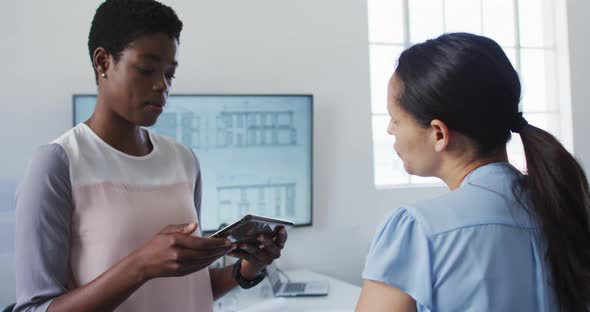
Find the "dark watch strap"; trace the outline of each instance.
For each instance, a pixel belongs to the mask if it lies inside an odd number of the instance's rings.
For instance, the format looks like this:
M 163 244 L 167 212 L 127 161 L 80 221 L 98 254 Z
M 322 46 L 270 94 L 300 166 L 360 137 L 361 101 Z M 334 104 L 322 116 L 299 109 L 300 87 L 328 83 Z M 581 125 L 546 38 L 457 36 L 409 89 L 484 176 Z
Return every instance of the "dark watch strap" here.
M 265 270 L 259 273 L 257 277 L 252 280 L 245 280 L 241 274 L 240 269 L 241 271 L 241 267 L 242 259 L 239 259 L 239 260 L 235 262 L 233 266 L 232 273 L 234 279 L 240 287 L 244 289 L 248 289 L 253 287 L 259 284 L 264 278 L 266 274 L 265 275 Z

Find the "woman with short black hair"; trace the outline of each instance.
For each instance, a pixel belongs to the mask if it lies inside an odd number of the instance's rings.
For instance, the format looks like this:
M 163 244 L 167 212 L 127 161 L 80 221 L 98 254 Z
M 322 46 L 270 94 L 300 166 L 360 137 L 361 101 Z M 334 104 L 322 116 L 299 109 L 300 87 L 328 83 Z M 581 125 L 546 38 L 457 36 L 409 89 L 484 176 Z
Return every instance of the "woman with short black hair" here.
M 198 159 L 189 148 L 169 138 L 142 128 L 154 124 L 164 109 L 178 63 L 177 52 L 182 24 L 172 9 L 153 0 L 106 0 L 96 11 L 89 34 L 88 46 L 98 90 L 96 108 L 90 119 L 68 131 L 51 143 L 40 147 L 35 153 L 17 195 L 16 228 L 16 281 L 17 303 L 15 311 L 198 311 L 213 311 L 213 300 L 239 285 L 248 289 L 262 280 L 264 267 L 279 257 L 286 240 L 286 231 L 278 226 L 272 234 L 260 234 L 257 243 L 233 244 L 224 238 L 202 238 L 197 224 L 201 205 L 201 174 Z M 219 269 L 208 269 L 209 264 L 226 254 L 240 258 L 235 265 Z

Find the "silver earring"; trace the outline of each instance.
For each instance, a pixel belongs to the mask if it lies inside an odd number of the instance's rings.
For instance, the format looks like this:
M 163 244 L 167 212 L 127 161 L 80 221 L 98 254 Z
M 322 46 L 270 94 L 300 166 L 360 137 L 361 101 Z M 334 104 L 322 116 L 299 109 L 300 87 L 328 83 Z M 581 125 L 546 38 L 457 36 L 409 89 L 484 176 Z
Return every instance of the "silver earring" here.
M 99 75 L 103 78 L 106 78 L 107 77 L 106 73 L 101 73 L 101 75 Z

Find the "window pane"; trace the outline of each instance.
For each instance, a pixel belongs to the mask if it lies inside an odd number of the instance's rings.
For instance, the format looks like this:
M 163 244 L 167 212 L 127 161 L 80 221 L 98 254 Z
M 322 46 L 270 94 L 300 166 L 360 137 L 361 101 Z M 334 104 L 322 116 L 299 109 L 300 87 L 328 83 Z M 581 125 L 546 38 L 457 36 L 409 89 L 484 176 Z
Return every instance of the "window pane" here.
M 524 113 L 524 116 L 530 124 L 534 126 L 542 129 L 550 133 L 559 139 L 560 129 L 560 123 L 559 114 L 543 113 Z
M 480 1 L 470 0 L 446 0 L 444 3 L 445 7 L 444 10 L 445 14 L 444 18 L 445 26 L 444 32 L 467 32 L 477 34 L 481 34 L 481 10 Z
M 526 112 L 545 112 L 550 111 L 556 106 L 556 101 L 550 98 L 552 93 L 548 88 L 547 79 L 555 79 L 555 77 L 549 77 L 547 71 L 547 64 L 553 61 L 553 53 L 549 51 L 540 49 L 521 49 L 521 68 L 522 98 L 522 109 Z
M 522 172 L 526 172 L 526 160 L 524 155 L 524 151 L 522 146 L 522 142 L 520 137 L 517 133 L 513 133 L 511 139 L 507 145 L 507 152 L 509 160 L 511 164 Z
M 402 0 L 368 0 L 369 34 L 369 42 L 382 42 L 403 44 L 404 40 L 404 34 L 403 11 Z
M 409 4 L 410 18 L 409 16 L 410 34 L 410 40 L 414 43 L 418 43 L 438 36 L 443 33 L 443 13 L 442 0 L 408 0 Z
M 375 45 L 370 45 L 370 61 L 371 93 L 371 100 L 372 112 L 378 114 L 387 114 L 387 86 L 389 79 L 393 73 L 397 64 L 397 60 L 403 49 L 401 46 Z
M 483 0 L 483 33 L 484 35 L 493 39 L 503 46 L 509 46 L 513 47 L 516 45 L 515 40 L 514 4 L 514 0 Z
M 550 18 L 550 13 L 552 12 L 551 3 L 554 0 L 518 0 L 520 37 L 520 45 L 526 47 L 547 47 L 553 45 L 553 34 L 551 30 L 552 21 Z
M 373 117 L 373 136 L 374 158 L 375 185 L 384 185 L 407 184 L 409 183 L 409 179 L 402 162 L 394 151 L 393 146 L 395 138 L 387 133 L 387 126 L 389 122 L 389 116 L 384 116 L 378 115 Z

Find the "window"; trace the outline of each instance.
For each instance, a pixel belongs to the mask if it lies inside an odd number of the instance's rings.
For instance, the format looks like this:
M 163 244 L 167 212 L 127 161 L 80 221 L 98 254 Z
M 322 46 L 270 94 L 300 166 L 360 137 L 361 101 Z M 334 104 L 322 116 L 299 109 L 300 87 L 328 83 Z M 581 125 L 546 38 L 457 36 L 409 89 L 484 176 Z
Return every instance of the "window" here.
M 394 138 L 386 133 L 389 118 L 386 107 L 387 82 L 394 70 L 400 53 L 409 46 L 448 32 L 467 32 L 488 36 L 500 44 L 519 73 L 522 86 L 521 110 L 530 123 L 548 131 L 564 142 L 566 147 L 571 149 L 571 119 L 568 89 L 564 85 L 569 79 L 558 79 L 566 75 L 567 53 L 563 53 L 567 44 L 557 40 L 556 32 L 564 28 L 558 22 L 564 22 L 564 8 L 555 6 L 563 5 L 560 1 L 546 0 L 368 0 L 369 30 L 369 44 L 374 170 L 374 181 L 377 188 L 440 183 L 438 179 L 413 176 L 406 174 L 401 161 L 393 151 Z M 507 146 L 511 163 L 521 170 L 525 171 L 525 160 L 521 142 L 516 133 Z

